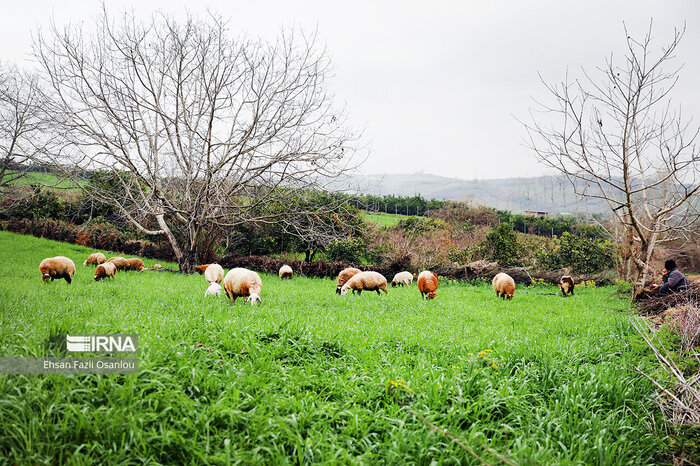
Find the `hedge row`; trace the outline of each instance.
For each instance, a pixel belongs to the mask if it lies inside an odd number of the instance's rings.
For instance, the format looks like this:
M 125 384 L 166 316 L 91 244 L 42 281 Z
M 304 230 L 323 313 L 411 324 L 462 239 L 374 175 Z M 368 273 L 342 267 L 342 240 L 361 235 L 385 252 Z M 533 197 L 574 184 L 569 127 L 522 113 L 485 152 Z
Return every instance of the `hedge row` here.
M 175 261 L 175 257 L 169 244 L 135 240 L 109 224 L 94 224 L 82 226 L 59 220 L 45 219 L 24 219 L 15 217 L 0 222 L 0 229 L 23 234 L 82 245 L 91 248 L 116 251 L 122 254 L 167 261 Z M 462 266 L 445 266 L 434 270 L 438 275 L 457 280 L 488 279 L 500 271 L 508 273 L 519 284 L 530 285 L 533 278 L 539 278 L 550 283 L 557 283 L 564 271 L 532 273 L 521 267 L 501 269 L 496 262 L 478 261 Z M 329 262 L 325 260 L 317 260 L 309 263 L 302 261 L 288 262 L 296 275 L 323 278 L 334 278 L 346 267 L 356 267 L 362 270 L 375 270 L 391 280 L 396 273 L 406 270 L 412 270 L 410 256 L 403 254 L 387 265 L 356 265 L 340 262 Z M 247 256 L 235 254 L 229 254 L 217 261 L 225 268 L 243 267 L 262 272 L 277 274 L 284 261 L 266 256 Z M 588 277 L 574 277 L 578 280 L 591 280 L 600 285 L 611 283 L 610 279 L 604 275 Z
M 133 255 L 165 261 L 174 261 L 175 257 L 169 243 L 155 243 L 147 241 L 134 240 L 111 225 L 105 224 L 93 224 L 82 226 L 59 220 L 45 219 L 26 219 L 13 217 L 5 221 L 0 222 L 0 228 L 11 232 L 76 244 L 91 248 L 115 251 L 127 255 Z
M 322 259 L 311 262 L 298 261 L 288 262 L 266 256 L 246 256 L 234 254 L 228 254 L 217 262 L 225 268 L 243 267 L 260 272 L 277 274 L 282 265 L 286 264 L 290 266 L 296 275 L 323 278 L 335 278 L 344 268 L 355 267 L 361 270 L 370 270 L 379 272 L 390 281 L 396 273 L 406 270 L 410 267 L 410 257 L 406 256 L 400 257 L 388 264 L 383 266 L 365 265 L 356 265 L 339 262 L 329 262 Z

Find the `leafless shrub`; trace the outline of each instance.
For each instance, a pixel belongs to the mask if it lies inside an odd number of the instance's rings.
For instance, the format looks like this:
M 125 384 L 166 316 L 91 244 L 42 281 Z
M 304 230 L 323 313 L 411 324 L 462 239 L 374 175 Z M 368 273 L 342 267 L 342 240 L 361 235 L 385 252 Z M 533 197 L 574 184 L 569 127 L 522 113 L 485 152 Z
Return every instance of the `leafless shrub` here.
M 675 425 L 700 425 L 700 372 L 688 377 L 683 372 L 674 361 L 673 357 L 663 344 L 645 319 L 641 317 L 636 317 L 633 322 L 635 328 L 654 353 L 659 363 L 660 368 L 665 377 L 653 377 L 637 368 L 636 371 L 648 379 L 658 388 L 657 395 L 657 403 L 667 419 Z M 690 355 L 700 363 L 700 354 L 695 352 Z M 697 321 L 690 325 L 697 325 Z
M 696 285 L 692 285 L 689 289 L 685 291 L 664 295 L 659 295 L 652 292 L 644 293 L 637 298 L 638 307 L 642 314 L 647 315 L 656 315 L 670 308 L 686 305 L 693 305 L 697 307 L 700 303 L 700 286 Z
M 684 351 L 692 351 L 694 347 L 700 345 L 700 307 L 692 304 L 686 304 L 676 308 L 673 318 L 672 324 L 681 338 L 681 346 Z

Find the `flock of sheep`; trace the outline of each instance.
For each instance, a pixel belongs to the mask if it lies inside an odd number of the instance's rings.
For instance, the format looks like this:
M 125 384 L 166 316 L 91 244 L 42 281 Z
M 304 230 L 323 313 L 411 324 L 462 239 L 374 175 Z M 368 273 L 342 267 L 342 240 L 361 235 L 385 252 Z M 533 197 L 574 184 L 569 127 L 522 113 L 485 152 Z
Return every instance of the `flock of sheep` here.
M 243 268 L 232 268 L 227 274 L 219 264 L 207 264 L 195 267 L 195 271 L 203 275 L 209 284 L 204 296 L 219 296 L 223 287 L 225 294 L 234 303 L 238 297 L 244 297 L 244 302 L 253 305 L 257 302 L 261 302 L 262 280 L 256 272 Z M 373 271 L 362 271 L 356 268 L 346 268 L 339 273 L 336 282 L 336 292 L 341 295 L 346 295 L 350 291 L 359 295 L 364 291 L 375 291 L 381 296 L 380 290 L 388 295 L 386 278 L 380 273 Z M 108 259 L 101 253 L 92 253 L 85 262 L 83 266 L 96 265 L 94 279 L 98 281 L 104 278 L 115 276 L 117 270 L 127 270 L 141 271 L 145 270 L 143 260 L 136 258 L 126 259 L 122 257 L 113 257 Z M 43 259 L 39 267 L 45 282 L 55 279 L 65 279 L 69 284 L 76 271 L 75 265 L 71 259 L 63 256 Z M 418 289 L 424 299 L 433 299 L 438 296 L 436 291 L 439 286 L 438 276 L 434 273 L 426 270 L 418 274 L 417 285 Z M 499 273 L 492 279 L 492 285 L 497 297 L 510 300 L 515 294 L 515 283 L 512 277 L 505 273 Z M 410 286 L 414 278 L 412 272 L 404 271 L 395 275 L 391 283 L 392 287 L 399 286 Z M 559 285 L 564 296 L 574 295 L 574 282 L 571 276 L 565 275 L 560 281 Z M 292 279 L 293 271 L 289 265 L 283 265 L 279 271 L 279 278 L 284 279 Z M 162 269 L 161 265 L 155 264 L 154 270 Z

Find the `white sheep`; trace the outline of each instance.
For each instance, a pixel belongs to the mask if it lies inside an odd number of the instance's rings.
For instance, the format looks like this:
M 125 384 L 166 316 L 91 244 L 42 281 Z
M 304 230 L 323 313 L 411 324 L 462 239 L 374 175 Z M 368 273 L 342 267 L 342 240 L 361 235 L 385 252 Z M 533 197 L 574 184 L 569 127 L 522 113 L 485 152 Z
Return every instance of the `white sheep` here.
M 246 297 L 245 302 L 251 302 L 251 305 L 254 305 L 256 301 L 263 303 L 260 295 L 262 287 L 262 282 L 260 277 L 256 272 L 243 268 L 232 268 L 226 275 L 223 281 L 224 292 L 234 304 L 237 297 Z
M 410 286 L 413 280 L 413 274 L 407 271 L 403 271 L 396 274 L 393 279 L 391 283 L 392 287 L 399 286 Z
M 366 271 L 355 274 L 343 285 L 340 292 L 341 295 L 346 295 L 349 290 L 351 289 L 359 294 L 364 290 L 369 291 L 376 291 L 379 296 L 380 294 L 380 290 L 384 291 L 387 295 L 387 281 L 385 277 L 378 272 L 370 271 Z
M 205 293 L 205 297 L 208 296 L 219 296 L 221 293 L 222 288 L 221 285 L 215 282 L 211 282 Z
M 286 264 L 281 267 L 279 271 L 279 275 L 280 279 L 292 279 L 293 275 L 293 271 L 291 267 Z
M 224 278 L 224 269 L 218 264 L 211 264 L 204 270 L 204 275 L 207 282 L 212 283 L 216 283 L 220 284 Z

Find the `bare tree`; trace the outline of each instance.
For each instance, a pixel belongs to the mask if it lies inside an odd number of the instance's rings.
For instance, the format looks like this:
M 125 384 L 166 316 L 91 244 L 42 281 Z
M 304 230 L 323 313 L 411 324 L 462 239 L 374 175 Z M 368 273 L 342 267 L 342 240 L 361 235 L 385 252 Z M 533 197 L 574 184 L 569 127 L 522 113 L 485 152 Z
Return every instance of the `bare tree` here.
M 182 24 L 161 13 L 146 24 L 138 22 L 131 14 L 125 14 L 115 23 L 104 10 L 92 35 L 73 26 L 36 37 L 34 51 L 52 92 L 47 101 L 47 111 L 55 123 L 57 148 L 50 158 L 68 175 L 75 178 L 91 171 L 109 171 L 112 182 L 107 189 L 96 186 L 84 188 L 91 197 L 113 205 L 143 234 L 166 236 L 183 271 L 191 271 L 195 263 L 198 245 L 209 227 L 229 227 L 250 221 L 273 222 L 288 221 L 284 211 L 258 208 L 267 203 L 287 203 L 292 206 L 295 194 L 310 189 L 322 189 L 326 184 L 354 167 L 358 135 L 347 130 L 343 110 L 335 108 L 326 84 L 331 72 L 329 56 L 317 45 L 315 36 L 283 31 L 276 42 L 230 37 L 226 22 L 214 15 L 203 21 L 190 17 Z
M 652 24 L 641 40 L 633 39 L 625 27 L 628 48 L 621 62 L 611 55 L 595 75 L 583 71 L 583 79 L 553 84 L 544 83 L 554 103 L 542 104 L 531 110 L 531 123 L 526 123 L 530 144 L 541 162 L 563 173 L 580 196 L 604 200 L 613 216 L 615 225 L 612 232 L 619 245 L 623 263 L 623 276 L 634 284 L 636 292 L 641 290 L 647 277 L 653 253 L 659 245 L 687 237 L 691 232 L 690 226 L 698 220 L 698 176 L 700 172 L 700 153 L 696 145 L 698 130 L 671 103 L 671 92 L 677 82 L 681 67 L 672 67 L 675 53 L 685 31 L 676 30 L 670 42 L 657 51 L 652 45 Z
M 40 94 L 36 75 L 21 71 L 14 65 L 0 66 L 0 193 L 6 190 L 8 186 L 17 181 L 25 175 L 22 165 L 32 160 L 35 154 L 39 153 L 42 148 L 40 143 L 42 126 L 41 115 L 37 104 L 40 100 Z

